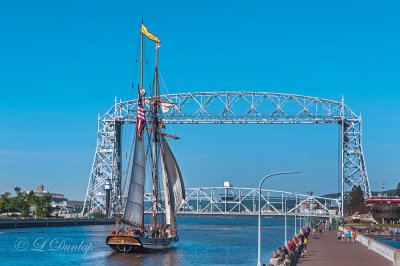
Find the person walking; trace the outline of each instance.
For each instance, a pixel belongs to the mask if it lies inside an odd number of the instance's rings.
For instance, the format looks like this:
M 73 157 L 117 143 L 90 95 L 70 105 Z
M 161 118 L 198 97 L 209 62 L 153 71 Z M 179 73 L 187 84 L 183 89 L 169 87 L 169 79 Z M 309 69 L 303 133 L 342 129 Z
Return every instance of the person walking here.
M 352 233 L 353 243 L 355 243 L 356 233 L 356 232 L 354 229 Z
M 308 252 L 307 251 L 307 242 L 308 242 L 307 238 L 304 238 L 303 247 L 304 245 L 304 253 Z
M 337 242 L 339 243 L 342 239 L 342 234 L 339 230 L 337 233 Z
M 344 243 L 345 235 L 343 231 L 341 235 L 342 237 L 342 243 Z
M 351 235 L 351 231 L 348 231 L 347 235 L 348 241 L 348 243 L 350 243 Z

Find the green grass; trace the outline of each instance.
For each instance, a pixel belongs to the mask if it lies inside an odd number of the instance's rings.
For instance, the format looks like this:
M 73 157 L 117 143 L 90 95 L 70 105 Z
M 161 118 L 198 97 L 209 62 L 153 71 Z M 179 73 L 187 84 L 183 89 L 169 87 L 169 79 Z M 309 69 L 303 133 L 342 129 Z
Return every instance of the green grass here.
M 349 227 L 354 226 L 361 227 L 366 226 L 364 227 L 370 226 L 370 223 L 347 223 L 346 222 L 345 227 Z
M 359 227 L 369 227 L 371 226 L 370 223 L 347 223 L 346 222 L 345 227 L 350 227 L 354 226 Z M 400 224 L 374 224 L 374 227 L 378 227 L 382 228 L 389 227 L 395 227 L 400 228 Z
M 400 228 L 400 224 L 376 224 L 373 226 L 378 227 L 395 227 Z

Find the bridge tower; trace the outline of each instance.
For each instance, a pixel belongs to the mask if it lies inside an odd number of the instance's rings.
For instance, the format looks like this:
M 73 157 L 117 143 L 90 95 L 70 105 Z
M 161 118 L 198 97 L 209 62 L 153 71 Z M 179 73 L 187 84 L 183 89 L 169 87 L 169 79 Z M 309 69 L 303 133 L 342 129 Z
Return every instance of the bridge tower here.
M 371 195 L 364 155 L 362 147 L 362 125 L 361 115 L 356 115 L 343 101 L 335 101 L 314 97 L 298 95 L 266 92 L 255 92 L 234 91 L 230 92 L 203 92 L 172 94 L 160 96 L 161 100 L 171 103 L 171 108 L 164 116 L 163 123 L 168 124 L 328 124 L 336 123 L 341 127 L 340 157 L 341 209 L 343 213 L 343 201 L 354 186 L 360 185 L 366 198 Z M 124 123 L 136 123 L 137 99 L 123 102 L 117 102 L 103 115 L 98 117 L 98 125 L 97 144 L 83 209 L 83 214 L 99 211 L 111 217 L 117 213 L 117 208 L 121 193 L 121 130 Z

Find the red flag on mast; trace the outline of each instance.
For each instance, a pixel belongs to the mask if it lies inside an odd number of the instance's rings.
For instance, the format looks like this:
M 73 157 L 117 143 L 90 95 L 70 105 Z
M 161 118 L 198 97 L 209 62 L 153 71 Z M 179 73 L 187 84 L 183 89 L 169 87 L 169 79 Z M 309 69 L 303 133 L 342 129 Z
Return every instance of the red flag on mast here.
M 142 133 L 144 129 L 146 123 L 145 116 L 145 111 L 142 105 L 142 101 L 140 95 L 138 100 L 137 115 L 137 129 L 139 138 L 141 138 Z

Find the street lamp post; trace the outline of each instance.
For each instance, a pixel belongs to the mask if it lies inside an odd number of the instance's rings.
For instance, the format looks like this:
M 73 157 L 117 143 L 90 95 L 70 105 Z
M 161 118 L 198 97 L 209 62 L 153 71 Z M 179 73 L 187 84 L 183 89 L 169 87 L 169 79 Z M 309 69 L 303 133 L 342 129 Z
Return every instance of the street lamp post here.
M 272 176 L 286 174 L 290 174 L 301 173 L 299 172 L 278 172 L 280 173 L 275 173 L 265 176 L 261 181 L 259 185 L 259 191 L 258 212 L 258 259 L 257 266 L 261 266 L 262 265 L 261 262 L 261 188 L 264 181 L 268 178 Z
M 295 231 L 295 236 L 297 233 L 297 193 L 296 195 L 295 210 L 294 209 L 295 213 L 295 227 L 294 225 Z
M 285 201 L 285 242 L 284 240 L 285 246 L 287 246 L 287 201 L 288 197 L 294 194 L 295 193 L 290 193 L 286 196 Z
M 299 223 L 300 221 L 299 231 L 300 233 L 302 226 L 302 217 L 300 212 L 300 216 Z

